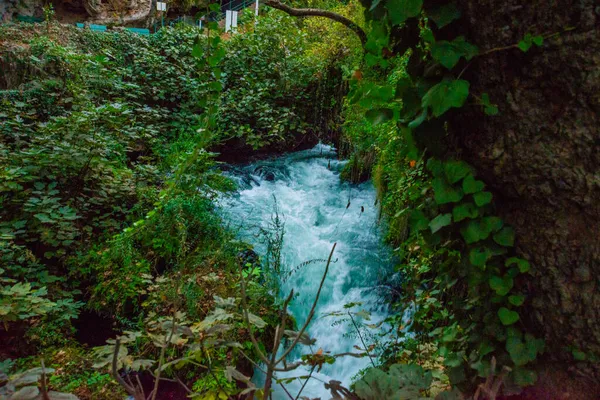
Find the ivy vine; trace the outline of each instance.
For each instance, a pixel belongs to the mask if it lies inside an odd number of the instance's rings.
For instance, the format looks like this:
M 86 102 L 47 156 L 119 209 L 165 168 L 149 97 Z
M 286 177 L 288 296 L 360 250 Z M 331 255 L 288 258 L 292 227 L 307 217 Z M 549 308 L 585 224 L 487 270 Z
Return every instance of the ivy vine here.
M 514 255 L 515 232 L 494 213 L 493 196 L 471 167 L 462 161 L 444 158 L 444 152 L 436 152 L 424 145 L 424 136 L 440 138 L 448 134 L 448 117 L 451 111 L 465 107 L 470 96 L 489 118 L 499 114 L 499 109 L 487 93 L 474 94 L 463 74 L 474 59 L 498 51 L 517 48 L 524 52 L 544 44 L 544 36 L 529 33 L 520 42 L 505 47 L 482 51 L 463 36 L 442 40 L 435 39 L 441 29 L 457 21 L 462 15 L 454 3 L 430 7 L 421 0 L 363 0 L 371 26 L 366 43 L 363 65 L 353 75 L 349 101 L 367 109 L 365 116 L 373 125 L 395 123 L 406 144 L 403 156 L 410 160 L 423 160 L 421 167 L 430 180 L 422 194 L 412 201 L 408 217 L 409 237 L 402 245 L 405 267 L 419 271 L 413 278 L 423 279 L 424 286 L 413 282 L 413 302 L 422 309 L 416 312 L 414 326 L 429 329 L 428 336 L 436 338 L 452 384 L 459 384 L 475 372 L 482 377 L 488 376 L 493 359 L 511 368 L 510 381 L 521 386 L 535 383 L 535 373 L 529 366 L 544 349 L 544 341 L 526 332 L 521 322 L 520 308 L 527 302 L 527 295 L 519 291 L 515 284 L 517 280 L 526 278 L 530 268 L 528 261 Z M 385 73 L 394 56 L 407 58 L 406 75 L 384 84 L 364 77 Z M 425 267 L 415 260 L 421 257 L 432 257 L 438 265 Z M 428 272 L 434 268 L 433 279 Z

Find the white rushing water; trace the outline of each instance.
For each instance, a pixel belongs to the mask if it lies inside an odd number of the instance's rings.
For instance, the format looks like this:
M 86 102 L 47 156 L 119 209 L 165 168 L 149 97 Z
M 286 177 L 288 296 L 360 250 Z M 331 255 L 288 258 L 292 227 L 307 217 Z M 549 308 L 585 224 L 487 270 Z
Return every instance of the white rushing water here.
M 222 208 L 231 225 L 241 227 L 240 237 L 254 245 L 258 255 L 264 255 L 265 248 L 256 235 L 259 226 L 266 227 L 272 220 L 276 202 L 279 216 L 284 222 L 285 231 L 282 254 L 282 271 L 288 271 L 302 263 L 314 259 L 326 259 L 334 243 L 338 244 L 321 295 L 313 322 L 309 325 L 308 334 L 317 341 L 312 350 L 321 349 L 332 354 L 351 352 L 357 353 L 355 346 L 363 346 L 349 322 L 336 323 L 336 317 L 323 317 L 328 313 L 344 310 L 344 304 L 361 301 L 362 306 L 354 307 L 355 311 L 366 310 L 372 314 L 368 324 L 376 323 L 386 318 L 386 308 L 375 289 L 390 271 L 389 251 L 382 243 L 374 190 L 371 183 L 352 185 L 340 182 L 339 174 L 344 162 L 337 160 L 334 150 L 330 146 L 319 145 L 312 149 L 242 167 L 229 174 L 239 182 L 239 190 L 234 196 L 222 199 Z M 281 294 L 286 295 L 292 288 L 297 294 L 289 309 L 300 325 L 306 320 L 325 268 L 325 262 L 314 262 L 299 268 L 287 279 L 281 281 Z M 358 372 L 370 365 L 369 358 L 340 357 L 333 365 L 325 365 L 319 373 L 315 372 L 303 391 L 301 396 L 329 398 L 323 383 L 335 378 L 347 387 Z M 277 374 L 277 379 L 308 375 L 308 369 L 300 368 L 292 372 Z M 309 347 L 300 346 L 290 356 L 290 362 L 311 351 Z M 285 386 L 295 396 L 304 381 L 297 380 Z M 275 385 L 274 399 L 288 399 L 279 385 Z

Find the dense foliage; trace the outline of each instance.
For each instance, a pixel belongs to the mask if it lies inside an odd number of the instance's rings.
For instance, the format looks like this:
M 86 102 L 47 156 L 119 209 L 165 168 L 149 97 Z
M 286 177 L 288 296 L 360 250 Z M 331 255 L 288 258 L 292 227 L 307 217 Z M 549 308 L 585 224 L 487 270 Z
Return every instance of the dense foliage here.
M 225 228 L 212 203 L 218 193 L 232 189 L 232 183 L 221 176 L 209 149 L 235 136 L 258 148 L 278 143 L 283 148 L 297 144 L 282 133 L 295 127 L 300 138 L 311 128 L 311 109 L 307 109 L 325 63 L 313 64 L 304 55 L 307 41 L 304 35 L 271 36 L 270 28 L 290 29 L 297 21 L 276 17 L 268 18 L 245 36 L 223 41 L 215 23 L 204 36 L 185 24 L 145 38 L 125 31 L 101 34 L 64 26 L 3 25 L 0 30 L 3 46 L 2 64 L 3 68 L 0 121 L 0 234 L 2 265 L 0 272 L 0 316 L 4 326 L 4 356 L 32 354 L 41 349 L 51 366 L 73 362 L 82 368 L 67 379 L 53 378 L 54 386 L 84 395 L 92 389 L 98 399 L 111 393 L 93 383 L 107 374 L 92 378 L 87 358 L 75 346 L 65 361 L 53 346 L 72 346 L 75 330 L 78 338 L 94 337 L 89 327 L 78 325 L 76 317 L 83 310 L 107 326 L 100 330 L 147 329 L 178 310 L 182 320 L 200 321 L 214 308 L 214 296 L 226 298 L 239 292 L 237 267 L 250 268 L 248 293 L 251 308 L 259 304 L 262 315 L 273 311 L 273 300 L 265 287 L 251 284 L 264 279 L 253 258 L 245 261 L 250 249 Z M 196 370 L 197 393 L 220 393 L 220 386 Z M 210 356 L 216 363 L 232 359 L 229 346 Z M 135 338 L 136 351 L 147 352 L 150 337 L 144 335 Z M 222 333 L 231 340 L 247 341 L 242 330 Z M 275 58 L 284 62 L 273 72 L 267 67 Z M 253 78 L 245 83 L 240 73 Z

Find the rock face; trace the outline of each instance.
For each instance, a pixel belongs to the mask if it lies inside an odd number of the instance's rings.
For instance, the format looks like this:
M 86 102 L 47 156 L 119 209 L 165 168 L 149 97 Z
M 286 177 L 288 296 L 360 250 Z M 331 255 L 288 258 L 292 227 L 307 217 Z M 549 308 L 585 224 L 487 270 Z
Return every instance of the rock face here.
M 85 20 L 95 23 L 106 24 L 112 23 L 123 24 L 140 21 L 148 19 L 151 13 L 153 0 L 64 0 L 53 2 L 57 19 L 61 21 L 66 13 L 70 16 L 79 14 L 79 18 L 74 18 L 82 21 Z M 13 19 L 17 15 L 28 16 L 43 17 L 43 8 L 44 2 L 41 0 L 8 0 L 4 1 L 0 1 L 0 22 Z
M 39 17 L 43 16 L 43 2 L 39 0 L 4 0 L 0 2 L 0 23 L 9 21 L 17 15 L 28 16 L 35 16 Z
M 458 30 L 484 51 L 517 43 L 527 34 L 560 34 L 546 39 L 541 49 L 534 46 L 526 54 L 515 48 L 478 57 L 465 74 L 471 85 L 471 93 L 479 96 L 486 91 L 501 111 L 497 117 L 484 117 L 478 107 L 466 107 L 451 123 L 462 157 L 473 165 L 495 192 L 500 214 L 516 228 L 519 252 L 531 262 L 534 276 L 527 281 L 528 311 L 521 315 L 533 329 L 544 334 L 551 356 L 573 362 L 573 350 L 600 357 L 600 175 L 600 7 L 596 0 L 533 0 L 525 2 L 518 0 L 458 0 L 463 16 Z M 598 363 L 578 363 L 579 372 L 600 376 Z
M 106 23 L 119 23 L 123 24 L 147 19 L 152 9 L 152 0 L 118 0 L 114 1 L 104 0 L 82 0 L 85 9 L 93 22 Z

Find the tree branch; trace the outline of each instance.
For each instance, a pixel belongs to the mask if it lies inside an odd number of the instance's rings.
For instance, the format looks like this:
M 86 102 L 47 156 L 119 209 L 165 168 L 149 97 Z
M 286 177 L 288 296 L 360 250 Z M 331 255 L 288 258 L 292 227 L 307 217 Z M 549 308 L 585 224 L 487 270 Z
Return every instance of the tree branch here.
M 278 0 L 267 0 L 263 3 L 270 7 L 283 11 L 292 16 L 298 17 L 313 16 L 328 18 L 344 25 L 353 31 L 359 38 L 363 47 L 364 47 L 367 41 L 367 36 L 363 29 L 351 20 L 341 15 L 334 12 L 320 9 L 306 8 L 293 8 L 282 3 Z

